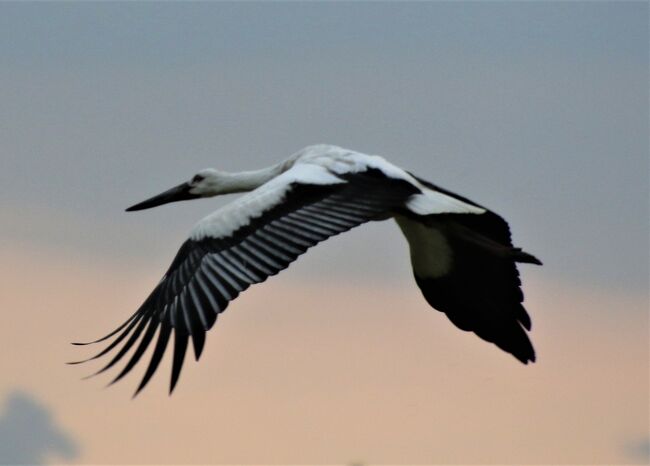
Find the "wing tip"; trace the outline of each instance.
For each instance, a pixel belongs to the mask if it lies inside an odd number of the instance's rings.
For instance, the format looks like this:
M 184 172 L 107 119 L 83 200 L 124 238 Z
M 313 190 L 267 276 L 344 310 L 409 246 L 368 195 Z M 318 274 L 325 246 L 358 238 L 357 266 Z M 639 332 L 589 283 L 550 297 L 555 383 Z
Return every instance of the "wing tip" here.
M 189 338 L 188 334 L 177 330 L 174 333 L 175 338 L 173 355 L 171 381 L 170 382 L 169 395 L 172 394 L 178 382 L 180 375 L 183 366 Z
M 70 365 L 76 365 L 81 364 L 88 361 L 89 360 L 81 360 L 77 361 L 68 361 L 63 364 Z
M 530 363 L 532 364 L 536 362 L 536 357 L 535 353 L 533 353 L 521 359 L 517 358 L 525 365 L 527 365 Z
M 93 373 L 89 375 L 87 375 L 81 378 L 81 380 L 87 380 L 96 376 L 103 372 L 103 370 L 99 370 L 99 371 Z
M 526 333 L 522 330 L 525 340 L 522 341 L 518 348 L 507 349 L 498 344 L 496 345 L 513 355 L 517 359 L 525 365 L 536 362 L 536 353 L 531 341 Z
M 542 266 L 543 262 L 533 255 L 524 251 L 520 249 L 515 249 L 515 254 L 514 261 L 520 263 L 527 263 Z
M 529 363 L 535 363 L 537 358 L 535 353 L 533 350 L 533 352 L 529 354 L 523 358 L 522 362 L 527 365 Z

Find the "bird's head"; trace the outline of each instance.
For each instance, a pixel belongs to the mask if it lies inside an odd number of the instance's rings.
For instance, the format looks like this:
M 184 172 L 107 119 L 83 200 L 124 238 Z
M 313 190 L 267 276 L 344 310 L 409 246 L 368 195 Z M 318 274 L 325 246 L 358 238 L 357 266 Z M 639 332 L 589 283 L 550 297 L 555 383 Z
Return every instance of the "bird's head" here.
M 214 169 L 208 168 L 200 171 L 193 176 L 190 180 L 183 183 L 126 209 L 126 211 L 135 211 L 147 209 L 169 203 L 179 201 L 215 196 L 221 192 L 220 188 L 221 172 Z

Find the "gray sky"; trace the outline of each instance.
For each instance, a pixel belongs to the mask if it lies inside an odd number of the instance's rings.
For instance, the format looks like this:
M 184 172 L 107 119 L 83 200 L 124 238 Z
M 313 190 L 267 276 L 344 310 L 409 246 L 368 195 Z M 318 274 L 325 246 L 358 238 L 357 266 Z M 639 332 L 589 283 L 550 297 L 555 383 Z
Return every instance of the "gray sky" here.
M 648 56 L 647 3 L 564 3 L 258 4 L 254 3 L 136 4 L 2 4 L 0 19 L 0 128 L 4 169 L 0 175 L 0 191 L 10 222 L 2 231 L 3 239 L 70 249 L 79 254 L 168 261 L 191 225 L 221 201 L 172 206 L 139 215 L 124 215 L 123 208 L 184 179 L 205 165 L 234 170 L 268 165 L 309 143 L 326 142 L 380 154 L 420 175 L 489 206 L 511 221 L 516 242 L 544 258 L 547 271 L 560 279 L 610 287 L 644 289 L 648 282 Z M 370 244 L 398 241 L 393 224 L 366 231 L 376 242 L 342 241 L 328 252 L 345 257 L 358 247 L 362 256 L 376 253 Z M 392 250 L 403 256 L 403 247 L 387 245 L 384 257 L 368 264 L 373 276 L 393 261 Z M 342 264 L 335 263 L 323 273 L 340 273 Z

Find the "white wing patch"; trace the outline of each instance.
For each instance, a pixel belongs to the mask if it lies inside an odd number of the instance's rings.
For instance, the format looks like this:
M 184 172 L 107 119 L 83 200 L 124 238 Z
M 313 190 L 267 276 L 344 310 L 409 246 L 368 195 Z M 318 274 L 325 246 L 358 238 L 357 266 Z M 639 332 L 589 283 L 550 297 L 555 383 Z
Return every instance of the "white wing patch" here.
M 379 170 L 389 178 L 405 180 L 421 190 L 422 194 L 413 195 L 406 203 L 406 207 L 417 215 L 426 215 L 446 213 L 477 214 L 485 213 L 485 209 L 477 207 L 440 192 L 431 189 L 421 184 L 417 179 L 407 172 L 389 162 L 381 156 L 366 154 L 331 145 L 315 145 L 303 149 L 296 157 L 303 163 L 316 164 L 325 167 L 329 172 L 339 175 L 361 172 L 371 168 Z
M 418 222 L 413 221 L 401 216 L 396 216 L 395 219 L 406 238 L 409 244 L 410 254 L 413 269 L 416 275 L 420 278 L 438 278 L 444 276 L 451 270 L 453 257 L 452 250 L 446 238 L 439 230 L 428 227 Z
M 254 190 L 240 197 L 234 201 L 222 207 L 198 222 L 190 233 L 190 238 L 197 241 L 207 237 L 217 238 L 229 236 L 238 229 L 250 223 L 251 219 L 257 218 L 276 205 L 282 203 L 290 187 L 291 183 L 298 182 L 306 184 L 321 185 L 344 183 L 345 181 L 329 172 L 325 167 L 313 164 L 296 163 L 293 167 Z
M 481 214 L 486 212 L 486 210 L 461 201 L 445 194 L 431 190 L 425 187 L 421 187 L 424 193 L 412 195 L 406 203 L 406 206 L 409 210 L 418 215 L 426 215 L 448 213 L 473 214 Z

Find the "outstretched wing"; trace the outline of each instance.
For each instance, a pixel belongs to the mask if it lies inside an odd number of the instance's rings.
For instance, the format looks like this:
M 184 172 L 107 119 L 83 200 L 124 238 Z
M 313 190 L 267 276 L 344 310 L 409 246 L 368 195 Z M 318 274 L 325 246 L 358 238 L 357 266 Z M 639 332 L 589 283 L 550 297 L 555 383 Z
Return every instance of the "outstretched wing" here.
M 531 320 L 523 305 L 523 295 L 518 271 L 516 266 L 517 262 L 541 264 L 535 257 L 512 245 L 509 227 L 505 220 L 487 209 L 484 214 L 441 214 L 422 217 L 410 216 L 398 217 L 398 223 L 409 242 L 415 279 L 425 298 L 432 307 L 444 313 L 460 329 L 473 332 L 486 341 L 492 342 L 524 363 L 535 362 L 535 352 L 526 332 L 531 329 Z M 425 186 L 456 198 L 464 202 L 480 207 L 476 203 L 419 179 Z
M 257 189 L 243 196 L 199 222 L 188 240 L 183 244 L 165 275 L 135 314 L 124 324 L 107 336 L 92 343 L 113 339 L 102 351 L 85 362 L 114 352 L 112 359 L 95 374 L 101 373 L 117 364 L 133 346 L 137 347 L 127 362 L 111 383 L 118 381 L 136 365 L 158 332 L 152 356 L 136 394 L 144 388 L 158 367 L 172 336 L 174 345 L 170 393 L 174 388 L 180 374 L 189 340 L 193 343 L 195 358 L 199 359 L 204 345 L 206 333 L 232 300 L 252 284 L 260 282 L 284 269 L 309 248 L 324 240 L 370 220 L 384 217 L 418 190 L 408 182 L 387 177 L 381 171 L 373 169 L 358 173 L 334 176 L 320 166 L 296 166 Z

